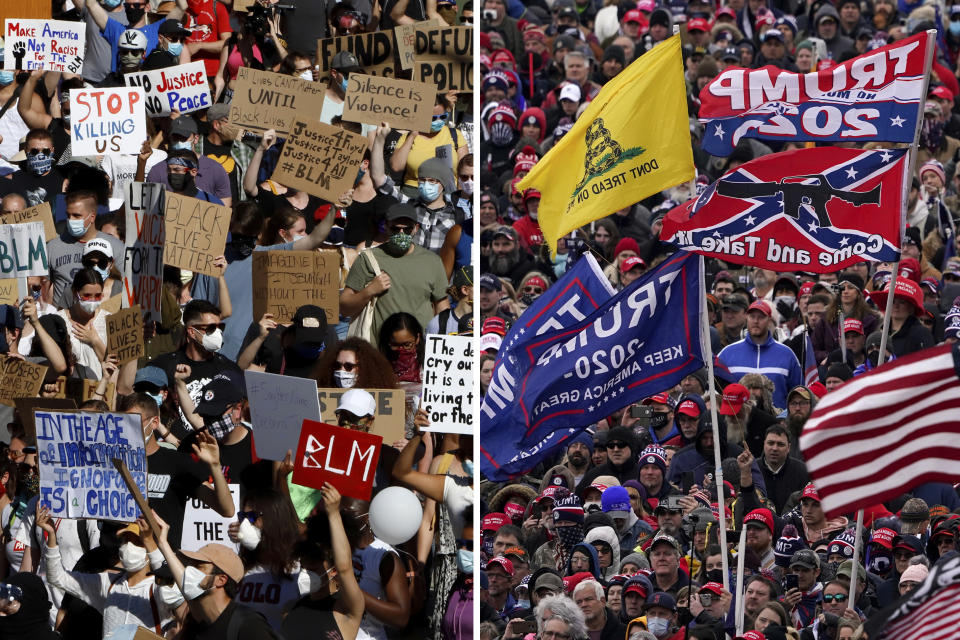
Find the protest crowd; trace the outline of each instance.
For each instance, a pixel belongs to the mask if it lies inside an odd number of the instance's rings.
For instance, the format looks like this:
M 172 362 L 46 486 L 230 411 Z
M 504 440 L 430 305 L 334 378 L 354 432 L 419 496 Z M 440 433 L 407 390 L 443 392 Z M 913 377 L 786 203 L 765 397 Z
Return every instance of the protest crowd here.
M 956 238 L 958 199 L 960 5 L 935 1 L 843 0 L 646 0 L 619 2 L 485 0 L 480 21 L 479 304 L 481 409 L 480 638 L 509 640 L 776 639 L 876 638 L 893 627 L 888 609 L 934 579 L 939 563 L 955 569 L 960 515 L 956 472 L 938 451 L 956 440 L 957 406 L 934 410 L 959 388 L 952 364 L 942 386 L 913 387 L 909 373 L 885 387 L 890 401 L 853 395 L 898 362 L 909 368 L 926 353 L 949 354 L 960 338 L 960 248 Z M 926 65 L 878 72 L 892 97 L 897 73 L 917 80 L 906 115 L 871 110 L 873 95 L 848 89 L 867 86 L 858 70 L 915 43 L 933 53 Z M 939 601 L 921 623 L 882 638 L 953 638 L 957 600 Z M 886 199 L 892 221 L 883 252 L 844 248 L 875 214 L 854 213 Z M 624 169 L 634 144 L 666 169 L 670 155 L 688 157 L 689 174 L 673 180 Z M 810 436 L 817 406 L 848 426 L 829 457 L 838 475 L 825 477 L 825 441 Z M 940 431 L 940 438 L 908 453 L 871 440 L 883 420 L 889 432 L 916 419 L 906 441 Z M 866 139 L 820 126 L 828 109 L 845 118 L 861 107 L 876 126 Z M 697 361 L 672 359 L 670 344 L 697 342 L 699 311 L 685 315 L 679 295 L 696 307 L 703 288 L 702 344 Z M 857 510 L 827 505 L 826 479 L 861 498 L 862 526 L 857 537 Z M 676 123 L 675 145 L 651 149 L 655 133 Z M 617 188 L 626 191 L 617 205 L 578 215 Z M 638 365 L 629 359 L 646 344 L 661 354 Z M 890 480 L 872 499 L 873 472 Z M 666 80 L 683 76 L 675 102 Z M 811 262 L 787 253 L 788 245 L 804 248 Z M 701 273 L 682 271 L 691 259 L 702 260 Z M 894 158 L 901 173 L 880 177 Z M 636 306 L 646 296 L 665 309 Z M 888 197 L 880 184 L 903 190 Z
M 19 15 L 13 3 L 5 3 L 0 76 L 0 323 L 0 638 L 362 639 L 473 638 L 473 308 L 472 6 L 468 1 L 272 0 L 55 0 L 47 16 Z

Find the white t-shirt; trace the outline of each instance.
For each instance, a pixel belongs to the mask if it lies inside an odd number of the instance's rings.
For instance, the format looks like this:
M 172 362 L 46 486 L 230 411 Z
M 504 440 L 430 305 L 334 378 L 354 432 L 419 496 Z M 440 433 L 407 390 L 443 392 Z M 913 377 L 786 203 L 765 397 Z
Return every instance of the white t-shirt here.
M 474 495 L 473 488 L 468 485 L 465 486 L 460 484 L 452 477 L 448 475 L 444 481 L 444 492 L 443 499 L 444 505 L 448 510 L 455 535 L 460 538 L 465 524 L 463 516 L 464 510 L 468 507 L 474 504 Z
M 72 351 L 77 363 L 89 368 L 98 379 L 103 375 L 99 357 L 94 349 L 73 336 L 72 323 L 67 310 L 63 309 L 57 312 L 65 321 L 67 329 L 71 334 L 71 343 Z M 101 341 L 106 345 L 107 341 L 106 314 L 103 310 L 98 308 L 93 319 L 93 325 Z
M 122 155 L 110 155 L 104 156 L 101 162 L 101 168 L 111 179 L 113 187 L 112 196 L 122 201 L 124 197 L 124 190 L 127 184 L 135 181 L 138 157 L 136 154 L 124 154 Z M 155 149 L 147 160 L 144 175 L 148 175 L 152 167 L 165 161 L 167 156 L 166 151 Z

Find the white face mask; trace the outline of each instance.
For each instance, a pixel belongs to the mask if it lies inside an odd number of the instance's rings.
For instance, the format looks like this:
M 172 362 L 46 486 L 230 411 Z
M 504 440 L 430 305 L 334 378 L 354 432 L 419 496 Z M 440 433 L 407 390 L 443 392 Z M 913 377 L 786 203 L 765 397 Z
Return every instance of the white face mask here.
M 78 298 L 78 302 L 81 308 L 84 312 L 88 314 L 92 314 L 96 312 L 100 305 L 102 301 L 92 300 L 82 300 Z
M 145 567 L 148 561 L 147 556 L 147 552 L 145 548 L 134 544 L 128 541 L 121 545 L 119 549 L 119 554 L 122 565 L 125 571 L 132 573 L 136 572 Z
M 223 344 L 223 332 L 218 328 L 211 334 L 203 334 L 201 344 L 206 351 L 213 352 L 219 351 Z
M 313 593 L 322 589 L 330 583 L 329 575 L 335 568 L 331 568 L 322 574 L 319 574 L 311 570 L 305 570 L 307 577 L 309 593 Z
M 162 585 L 158 587 L 159 598 L 168 608 L 173 609 L 177 608 L 180 604 L 184 602 L 184 597 L 179 588 L 173 585 Z
M 335 370 L 334 373 L 334 378 L 336 385 L 340 388 L 353 388 L 356 383 L 356 379 L 357 375 L 356 371 Z
M 184 571 L 183 579 L 182 592 L 185 597 L 188 601 L 193 601 L 205 595 L 209 591 L 202 588 L 201 583 L 209 576 L 193 566 L 187 566 Z
M 245 548 L 249 550 L 255 550 L 260 543 L 262 537 L 262 533 L 260 529 L 250 523 L 248 519 L 244 518 L 240 523 L 239 529 L 237 535 L 239 543 Z
M 658 638 L 666 636 L 669 631 L 669 620 L 665 618 L 647 617 L 647 629 Z
M 303 80 L 310 82 L 314 81 L 313 80 L 313 74 L 312 70 L 306 70 L 300 74 L 299 77 Z
M 472 196 L 474 187 L 474 180 L 464 180 L 462 183 L 462 190 L 467 196 Z

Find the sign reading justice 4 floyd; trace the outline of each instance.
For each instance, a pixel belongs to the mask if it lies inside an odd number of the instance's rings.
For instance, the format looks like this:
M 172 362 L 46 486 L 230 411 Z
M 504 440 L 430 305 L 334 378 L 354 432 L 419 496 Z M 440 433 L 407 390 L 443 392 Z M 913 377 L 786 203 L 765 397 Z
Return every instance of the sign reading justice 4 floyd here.
M 78 74 L 82 72 L 83 61 L 85 52 L 85 25 L 77 22 L 31 19 L 6 19 L 5 24 L 4 37 L 5 41 L 3 67 L 7 70 L 28 70 L 41 69 Z M 4 3 L 12 8 L 12 3 Z
M 183 114 L 211 107 L 210 93 L 203 61 L 190 62 L 192 63 L 162 69 L 125 74 L 124 79 L 127 86 L 142 88 L 145 94 L 145 104 L 147 115 L 151 117 L 169 115 L 173 109 Z
M 322 110 L 326 85 L 322 83 L 307 82 L 299 78 L 243 67 L 239 67 L 233 99 L 230 104 L 229 122 L 247 129 L 262 132 L 273 128 L 281 138 L 291 131 L 295 118 L 314 117 L 318 118 Z
M 143 90 L 139 88 L 84 89 L 70 89 L 71 123 L 71 149 L 74 157 L 99 155 L 137 154 L 147 136 Z
M 132 495 L 110 461 L 114 457 L 124 461 L 141 493 L 147 494 L 147 462 L 140 416 L 135 414 L 83 412 L 53 412 L 36 410 L 34 414 L 40 475 L 40 500 L 49 503 L 52 517 L 108 519 L 129 522 L 135 521 L 140 512 Z
M 425 132 L 430 130 L 436 93 L 436 89 L 434 85 L 390 78 L 355 74 L 349 74 L 342 118 L 347 121 L 378 125 L 381 122 L 389 122 L 394 128 Z
M 358 167 L 367 147 L 367 139 L 338 127 L 317 122 L 308 123 L 298 119 L 293 124 L 290 138 L 286 142 L 271 179 L 285 185 L 333 202 L 354 186 Z

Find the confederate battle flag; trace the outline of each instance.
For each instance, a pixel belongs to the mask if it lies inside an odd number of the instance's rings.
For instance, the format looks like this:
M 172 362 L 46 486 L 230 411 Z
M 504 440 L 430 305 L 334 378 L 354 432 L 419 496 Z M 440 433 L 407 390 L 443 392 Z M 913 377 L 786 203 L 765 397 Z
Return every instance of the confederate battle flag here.
M 903 223 L 902 219 L 907 173 L 906 149 L 868 150 L 837 148 L 811 148 L 768 155 L 739 166 L 705 189 L 700 196 L 671 210 L 663 222 L 660 238 L 685 250 L 735 263 L 781 271 L 834 272 L 862 260 L 894 262 L 899 259 Z

